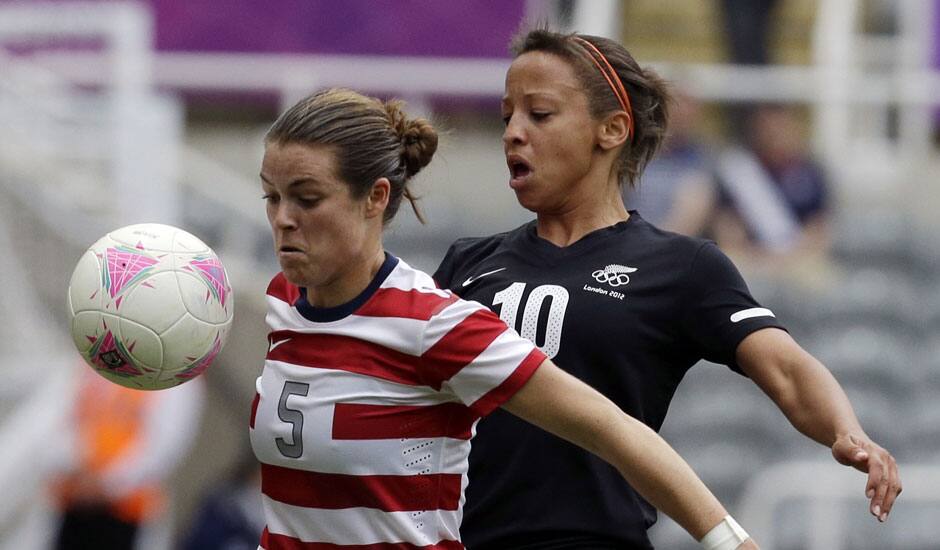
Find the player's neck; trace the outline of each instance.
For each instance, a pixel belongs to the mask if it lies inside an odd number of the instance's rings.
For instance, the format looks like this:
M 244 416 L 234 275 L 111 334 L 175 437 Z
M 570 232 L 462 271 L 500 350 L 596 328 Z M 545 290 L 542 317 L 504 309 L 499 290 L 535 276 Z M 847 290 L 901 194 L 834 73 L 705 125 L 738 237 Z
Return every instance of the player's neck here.
M 385 254 L 384 249 L 379 242 L 377 250 L 373 250 L 354 262 L 349 262 L 349 269 L 345 270 L 324 285 L 313 287 L 307 287 L 307 299 L 310 305 L 319 308 L 328 308 L 340 306 L 349 303 L 362 293 L 370 285 L 385 261 Z
M 627 220 L 630 216 L 624 205 L 618 189 L 617 194 L 613 196 L 598 196 L 589 200 L 579 202 L 564 209 L 550 212 L 539 212 L 537 219 L 537 233 L 539 237 L 546 240 L 559 247 L 566 247 L 576 242 L 588 234 L 599 229 L 611 226 L 617 223 Z

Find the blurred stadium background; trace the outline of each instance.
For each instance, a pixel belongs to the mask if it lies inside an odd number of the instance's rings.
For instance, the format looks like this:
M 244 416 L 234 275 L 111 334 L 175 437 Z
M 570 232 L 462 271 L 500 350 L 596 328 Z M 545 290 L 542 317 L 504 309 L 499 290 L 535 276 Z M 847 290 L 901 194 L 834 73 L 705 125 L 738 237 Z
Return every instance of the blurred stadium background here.
M 526 21 L 547 20 L 559 27 L 619 38 L 643 65 L 651 64 L 703 103 L 702 132 L 717 145 L 727 141 L 726 112 L 736 106 L 763 101 L 800 106 L 807 139 L 833 184 L 832 239 L 827 267 L 792 278 L 745 272 L 755 296 L 773 309 L 803 345 L 827 364 L 847 389 L 867 431 L 897 456 L 906 489 L 888 523 L 880 526 L 866 513 L 862 476 L 833 464 L 826 450 L 798 435 L 754 385 L 722 368 L 696 366 L 680 389 L 662 431 L 766 549 L 940 549 L 940 221 L 940 156 L 938 152 L 940 85 L 940 0 L 782 0 L 774 13 L 769 65 L 745 66 L 730 64 L 717 0 L 370 2 L 156 0 L 137 2 L 0 1 L 0 434 L 0 549 L 44 548 L 55 519 L 45 490 L 54 459 L 47 453 L 60 431 L 76 370 L 82 368 L 65 327 L 65 288 L 81 251 L 109 229 L 143 220 L 178 224 L 213 245 L 227 266 L 237 294 L 234 335 L 206 378 L 207 398 L 195 443 L 172 477 L 173 511 L 142 547 L 168 549 L 191 524 L 195 506 L 245 453 L 248 410 L 265 348 L 263 289 L 276 270 L 257 182 L 263 134 L 279 110 L 316 88 L 339 85 L 407 100 L 411 111 L 429 114 L 446 131 L 437 159 L 417 183 L 429 224 L 424 228 L 408 212 L 400 216 L 387 239 L 387 249 L 432 272 L 452 239 L 512 228 L 529 218 L 507 190 L 498 107 L 510 36 Z M 659 548 L 680 550 L 697 546 L 664 517 L 652 532 Z

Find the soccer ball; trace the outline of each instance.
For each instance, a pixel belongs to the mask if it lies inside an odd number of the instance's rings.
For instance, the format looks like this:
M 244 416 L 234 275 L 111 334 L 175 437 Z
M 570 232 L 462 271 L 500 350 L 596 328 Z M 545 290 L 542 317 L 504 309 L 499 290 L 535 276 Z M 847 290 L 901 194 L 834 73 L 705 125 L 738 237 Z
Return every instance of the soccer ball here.
M 232 290 L 224 268 L 215 253 L 200 240 L 187 232 L 172 226 L 148 223 L 128 226 L 112 231 L 93 244 L 81 257 L 72 275 L 68 292 L 71 337 L 83 358 L 98 373 L 112 382 L 135 389 L 157 390 L 176 386 L 197 376 L 206 370 L 220 352 L 230 329 L 234 307 Z

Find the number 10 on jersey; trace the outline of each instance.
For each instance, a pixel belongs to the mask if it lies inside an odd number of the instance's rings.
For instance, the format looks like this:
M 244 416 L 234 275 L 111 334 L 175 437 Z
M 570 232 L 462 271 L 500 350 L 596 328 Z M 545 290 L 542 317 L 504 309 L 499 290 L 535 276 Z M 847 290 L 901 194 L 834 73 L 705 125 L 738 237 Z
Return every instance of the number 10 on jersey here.
M 521 327 L 519 331 L 521 336 L 533 342 L 550 358 L 554 358 L 560 348 L 564 318 L 569 298 L 568 291 L 563 287 L 556 285 L 541 285 L 534 288 L 529 294 L 524 307 Z M 493 305 L 501 305 L 500 317 L 509 327 L 516 328 L 516 321 L 526 286 L 524 282 L 514 282 L 508 287 L 496 293 L 493 299 Z M 545 330 L 544 343 L 537 342 L 538 324 L 545 301 L 551 297 Z

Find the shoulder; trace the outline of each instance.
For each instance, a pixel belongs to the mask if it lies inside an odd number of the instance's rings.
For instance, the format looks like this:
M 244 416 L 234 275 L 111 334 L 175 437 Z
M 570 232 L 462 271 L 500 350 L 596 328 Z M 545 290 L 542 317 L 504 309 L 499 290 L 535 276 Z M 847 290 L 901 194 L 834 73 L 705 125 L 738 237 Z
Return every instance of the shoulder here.
M 369 300 L 355 311 L 358 317 L 389 317 L 413 319 L 426 322 L 459 299 L 451 292 L 438 288 L 431 276 L 421 270 L 412 267 L 400 259 L 396 266 Z
M 695 294 L 703 295 L 723 289 L 732 289 L 736 292 L 747 293 L 747 285 L 739 270 L 732 261 L 714 242 L 703 240 L 692 257 L 685 277 L 686 287 Z
M 395 267 L 383 282 L 380 288 L 385 289 L 393 288 L 402 290 L 428 292 L 439 292 L 431 276 L 422 270 L 412 266 L 402 259 L 400 257 Z
M 715 275 L 737 276 L 737 270 L 731 261 L 712 240 L 684 235 L 664 230 L 642 220 L 635 227 L 635 233 L 627 246 L 643 249 L 647 257 L 652 259 L 654 264 L 661 269 L 673 272 L 677 281 L 684 285 L 698 286 Z
M 290 304 L 294 304 L 300 295 L 300 289 L 288 281 L 282 272 L 278 272 L 271 280 L 268 285 L 266 292 L 267 296 L 271 297 Z
M 707 239 L 680 234 L 662 229 L 640 218 L 634 226 L 634 238 L 638 240 L 640 245 L 653 250 L 660 254 L 670 254 L 691 259 L 704 247 L 710 245 L 714 246 L 714 242 Z
M 483 237 L 471 237 L 458 239 L 451 244 L 439 266 L 433 275 L 433 279 L 443 288 L 449 287 L 455 274 L 462 273 L 468 268 L 476 265 L 495 253 L 504 246 L 510 246 L 524 237 L 526 227 L 530 224 L 526 224 L 513 230 Z
M 715 242 L 701 238 L 695 245 L 692 261 L 691 269 L 694 271 L 710 268 L 725 268 L 730 267 L 736 270 L 731 260 L 718 246 Z
M 511 238 L 519 229 L 511 231 L 504 232 L 484 237 L 470 237 L 457 239 L 450 247 L 448 254 L 455 259 L 461 259 L 471 261 L 475 258 L 485 257 L 493 252 L 506 242 L 511 240 Z

